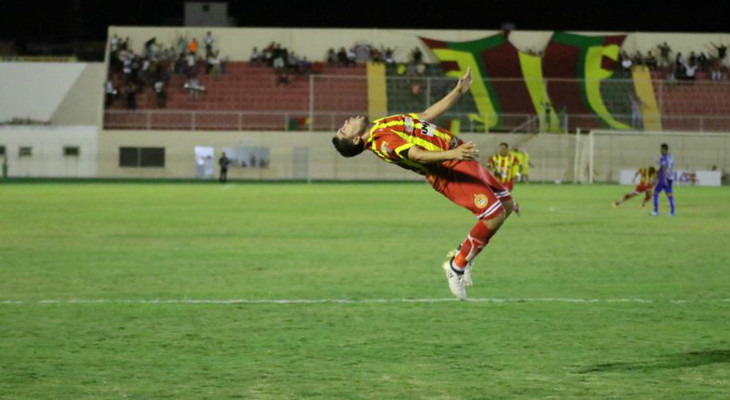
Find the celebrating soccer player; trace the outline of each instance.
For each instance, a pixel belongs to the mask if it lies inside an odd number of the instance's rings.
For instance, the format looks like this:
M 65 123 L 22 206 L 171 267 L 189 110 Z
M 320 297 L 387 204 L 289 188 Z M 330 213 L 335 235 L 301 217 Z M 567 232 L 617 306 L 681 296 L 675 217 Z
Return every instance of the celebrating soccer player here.
M 345 157 L 353 157 L 368 149 L 385 161 L 425 176 L 434 189 L 458 205 L 470 210 L 478 220 L 458 249 L 449 253 L 447 261 L 443 265 L 452 294 L 461 300 L 466 298 L 465 287 L 471 285 L 471 271 L 474 259 L 487 244 L 513 210 L 513 202 L 510 192 L 478 162 L 479 152 L 474 143 L 464 142 L 447 130 L 438 127 L 429 121 L 434 121 L 459 100 L 469 89 L 471 82 L 471 72 L 469 68 L 450 93 L 423 112 L 390 116 L 376 120 L 370 123 L 362 116 L 347 119 L 332 140 L 337 151 Z
M 612 203 L 614 209 L 624 202 L 642 193 L 646 193 L 641 205 L 642 209 L 652 196 L 653 188 L 657 181 L 656 170 L 653 166 L 647 167 L 649 168 L 643 167 L 638 169 L 636 172 L 632 181 L 635 181 L 637 177 L 640 177 L 640 182 L 633 191 L 626 194 L 619 200 Z
M 670 206 L 670 215 L 675 217 L 675 202 L 673 194 L 672 186 L 674 175 L 674 157 L 668 152 L 669 147 L 666 143 L 662 143 L 660 149 L 661 155 L 659 159 L 659 163 L 658 176 L 653 198 L 654 210 L 650 215 L 655 216 L 659 215 L 658 203 L 659 193 L 663 190 L 667 196 Z

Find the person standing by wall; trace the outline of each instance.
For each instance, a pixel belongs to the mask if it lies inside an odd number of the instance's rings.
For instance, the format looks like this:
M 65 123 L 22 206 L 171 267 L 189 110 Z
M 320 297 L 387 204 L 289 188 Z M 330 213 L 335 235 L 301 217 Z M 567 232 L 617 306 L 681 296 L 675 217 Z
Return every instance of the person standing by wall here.
M 228 168 L 231 162 L 231 160 L 227 157 L 225 152 L 223 152 L 218 162 L 219 162 L 220 170 L 219 182 L 222 183 L 226 183 L 227 181 L 227 176 Z

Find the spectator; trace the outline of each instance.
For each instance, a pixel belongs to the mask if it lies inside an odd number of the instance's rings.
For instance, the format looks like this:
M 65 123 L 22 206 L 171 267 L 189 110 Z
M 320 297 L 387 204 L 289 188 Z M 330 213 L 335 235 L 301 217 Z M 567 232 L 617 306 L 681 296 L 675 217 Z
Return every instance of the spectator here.
M 260 52 L 258 51 L 257 47 L 254 47 L 251 53 L 250 57 L 250 61 L 252 64 L 259 65 L 262 61 Z
M 211 34 L 211 31 L 207 31 L 205 38 L 204 36 L 204 41 L 206 52 L 206 58 L 207 58 L 212 55 L 214 39 Z
M 419 47 L 415 47 L 412 51 L 412 53 L 411 54 L 413 63 L 417 64 L 422 62 L 422 55 L 423 55 Z
M 327 60 L 326 60 L 329 65 L 333 65 L 337 64 L 338 58 L 333 48 L 330 48 L 327 53 Z
M 677 67 L 684 66 L 685 64 L 685 60 L 681 52 L 678 52 L 675 59 L 675 64 Z
M 369 61 L 371 56 L 371 48 L 370 44 L 366 43 L 357 43 L 353 49 L 353 51 L 355 54 L 355 61 L 361 63 Z
M 273 62 L 273 56 L 274 42 L 272 42 L 264 49 L 263 54 L 263 60 L 266 65 L 271 66 L 272 66 Z
M 189 78 L 192 77 L 197 74 L 196 65 L 196 60 L 195 55 L 191 53 L 186 56 L 186 70 L 185 72 Z
M 386 48 L 385 53 L 385 63 L 389 65 L 391 65 L 395 64 L 394 55 L 394 51 L 390 48 Z
M 197 100 L 200 94 L 205 91 L 205 86 L 201 85 L 197 77 L 193 76 L 184 84 L 184 89 L 188 90 L 189 96 L 192 100 Z
M 218 52 L 213 52 L 208 58 L 207 62 L 208 66 L 208 72 L 217 80 L 221 74 L 221 61 L 218 55 Z
M 176 49 L 177 51 L 177 57 L 183 57 L 185 54 L 187 46 L 187 40 L 181 35 L 178 37 Z
M 660 55 L 661 67 L 668 67 L 670 64 L 670 57 L 671 49 L 667 42 L 663 42 L 665 43 L 659 45 L 658 47 L 660 51 Z
M 156 37 L 151 38 L 145 42 L 144 47 L 145 53 L 145 57 L 151 57 L 153 53 L 153 46 L 155 46 L 156 42 Z
M 161 80 L 157 80 L 154 85 L 154 89 L 156 94 L 156 102 L 158 108 L 166 108 L 166 98 L 165 83 Z
M 139 89 L 135 82 L 131 81 L 126 84 L 125 91 L 127 102 L 127 109 L 133 111 L 137 109 L 137 93 Z
M 709 61 L 707 57 L 704 52 L 700 52 L 699 56 L 697 57 L 697 61 L 700 71 L 707 71 L 709 68 Z
M 356 63 L 356 59 L 357 57 L 354 48 L 351 48 L 347 50 L 346 54 L 347 62 L 347 66 L 354 66 Z
M 657 58 L 653 55 L 652 51 L 648 51 L 645 61 L 648 68 L 653 71 L 657 69 L 658 65 Z
M 691 66 L 696 66 L 697 64 L 697 56 L 696 56 L 694 51 L 691 51 L 688 59 L 690 67 Z
M 287 69 L 291 72 L 298 72 L 299 62 L 298 58 L 293 51 L 289 53 L 287 60 Z
M 110 53 L 112 54 L 116 54 L 119 49 L 120 39 L 117 35 L 116 33 L 115 33 L 110 40 Z
M 122 63 L 122 71 L 124 75 L 125 79 L 125 82 L 129 82 L 131 80 L 132 74 L 132 57 L 131 55 L 127 56 L 125 51 L 123 56 Z
M 621 66 L 624 71 L 630 71 L 633 65 L 633 62 L 626 52 L 622 52 L 621 57 Z
M 715 59 L 712 64 L 711 69 L 711 79 L 714 80 L 721 80 L 722 78 L 722 67 L 721 62 L 719 59 Z
M 721 64 L 725 65 L 725 60 L 727 53 L 727 47 L 723 44 L 722 43 L 719 47 L 713 43 L 710 44 L 717 50 L 717 58 L 720 60 Z
M 114 87 L 114 86 L 112 81 L 110 77 L 106 82 L 105 85 L 105 108 L 110 108 L 113 103 L 115 97 L 117 93 L 117 91 Z
M 120 50 L 128 51 L 130 46 L 131 46 L 130 39 L 129 37 L 126 37 L 124 41 L 120 43 Z
M 348 65 L 348 61 L 347 52 L 344 47 L 341 47 L 339 51 L 337 53 L 337 61 L 339 66 L 346 66 Z
M 696 65 L 689 64 L 685 64 L 684 67 L 685 79 L 689 81 L 694 81 L 695 79 L 696 71 L 699 67 L 695 64 Z
M 303 57 L 299 64 L 298 71 L 301 74 L 306 75 L 310 73 L 312 68 L 312 63 L 308 60 L 306 56 L 304 57 Z
M 384 61 L 383 51 L 374 47 L 373 46 L 370 50 L 370 57 L 373 63 L 383 63 Z
M 192 38 L 188 43 L 188 52 L 194 56 L 195 56 L 198 48 L 198 43 L 196 38 Z
M 645 65 L 645 61 L 643 55 L 642 56 L 641 52 L 637 51 L 634 56 L 632 62 L 633 60 L 633 65 L 638 66 L 640 66 Z
M 677 83 L 678 77 L 678 73 L 677 68 L 673 67 L 671 67 L 670 66 L 671 70 L 669 74 L 667 74 L 666 82 L 668 87 L 674 87 Z

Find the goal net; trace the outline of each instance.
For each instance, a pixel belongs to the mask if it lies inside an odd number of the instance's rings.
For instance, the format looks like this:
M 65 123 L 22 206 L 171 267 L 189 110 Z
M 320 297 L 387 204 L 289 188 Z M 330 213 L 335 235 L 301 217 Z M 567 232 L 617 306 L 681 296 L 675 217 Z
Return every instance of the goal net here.
M 621 170 L 634 170 L 643 166 L 657 165 L 660 154 L 660 144 L 666 143 L 675 160 L 675 170 L 685 170 L 689 171 L 706 170 L 730 171 L 730 133 L 625 131 L 603 130 L 593 130 L 576 140 L 575 168 L 577 180 L 584 183 L 603 182 L 619 182 Z

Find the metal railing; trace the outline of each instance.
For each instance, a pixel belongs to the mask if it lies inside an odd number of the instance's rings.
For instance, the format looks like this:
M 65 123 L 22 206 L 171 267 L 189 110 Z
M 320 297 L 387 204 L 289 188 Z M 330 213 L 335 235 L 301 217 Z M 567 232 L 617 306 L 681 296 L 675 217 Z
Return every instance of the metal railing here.
M 207 93 L 197 100 L 199 110 L 173 110 L 147 109 L 136 111 L 111 109 L 105 111 L 104 126 L 108 129 L 248 130 L 336 130 L 343 120 L 351 115 L 366 114 L 367 102 L 362 96 L 366 96 L 366 76 L 326 75 L 311 75 L 296 84 L 306 87 L 307 99 L 298 110 L 236 111 L 210 111 L 219 104 Z M 666 130 L 694 130 L 704 132 L 730 131 L 730 115 L 722 114 L 722 110 L 730 107 L 730 82 L 670 82 L 654 79 L 653 84 L 657 105 L 661 113 L 661 121 L 654 121 Z M 565 113 L 564 106 L 555 103 L 550 106 L 558 118 L 547 118 L 543 110 L 536 112 L 533 100 L 511 99 L 512 108 L 526 111 L 515 113 L 503 113 L 496 116 L 481 114 L 486 110 L 473 103 L 479 99 L 464 98 L 440 121 L 441 125 L 459 120 L 462 132 L 565 132 L 569 130 L 606 128 L 606 123 L 594 114 Z M 386 82 L 388 89 L 388 113 L 423 111 L 453 88 L 454 79 L 441 77 L 388 76 Z M 608 110 L 631 112 L 630 95 L 634 95 L 635 88 L 631 79 L 613 79 L 601 81 L 601 99 Z M 502 93 L 511 93 L 512 86 L 524 93 L 526 80 L 521 78 L 489 79 L 489 85 Z M 697 87 L 708 96 L 704 100 L 717 105 L 714 109 L 701 116 L 676 108 L 685 105 L 688 110 L 697 100 Z M 251 105 L 245 101 L 247 92 L 239 87 L 219 89 L 231 102 L 228 106 L 245 108 Z M 559 89 L 562 85 L 579 83 L 577 79 L 543 79 L 542 85 L 547 94 Z M 631 114 L 610 114 L 625 126 L 640 130 L 641 126 L 632 126 Z M 498 120 L 497 124 L 488 129 L 483 121 Z

